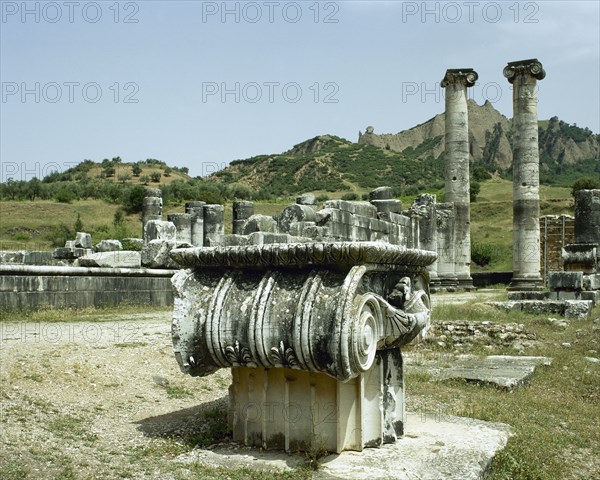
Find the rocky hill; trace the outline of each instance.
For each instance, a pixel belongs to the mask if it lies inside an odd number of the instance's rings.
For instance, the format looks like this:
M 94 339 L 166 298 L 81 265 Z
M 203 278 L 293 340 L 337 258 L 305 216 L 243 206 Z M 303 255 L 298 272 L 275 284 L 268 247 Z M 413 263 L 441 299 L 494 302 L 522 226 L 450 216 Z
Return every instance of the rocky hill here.
M 385 184 L 394 185 L 398 190 L 398 194 L 410 186 L 415 191 L 430 187 L 437 183 L 437 188 L 442 187 L 443 160 L 441 156 L 434 157 L 432 152 L 437 151 L 443 139 L 439 136 L 425 140 L 415 148 L 408 148 L 401 152 L 384 149 L 371 145 L 359 144 L 331 135 L 324 135 L 302 142 L 283 154 L 258 156 L 245 160 L 234 161 L 225 169 L 215 173 L 207 179 L 228 184 L 246 185 L 259 194 L 258 198 L 267 198 L 291 195 L 303 191 L 326 191 L 330 192 L 371 188 Z
M 396 134 L 376 134 L 372 126 L 358 136 L 358 144 L 330 135 L 319 136 L 296 145 L 288 151 L 277 155 L 266 155 L 231 162 L 229 167 L 212 175 L 210 179 L 221 183 L 246 185 L 266 198 L 294 193 L 305 190 L 335 191 L 362 188 L 369 188 L 384 184 L 394 185 L 402 193 L 443 186 L 444 117 L 442 113 L 419 125 Z M 547 184 L 568 185 L 581 176 L 600 176 L 600 135 L 594 134 L 589 130 L 565 123 L 555 117 L 539 123 L 541 181 Z M 504 176 L 511 176 L 512 152 L 511 148 L 512 122 L 495 109 L 489 101 L 482 105 L 468 100 L 472 167 L 479 166 Z
M 487 101 L 481 106 L 469 98 L 468 103 L 469 123 L 472 163 L 480 164 L 491 170 L 506 171 L 510 169 L 512 158 L 511 140 L 512 130 L 512 122 L 499 112 Z M 590 130 L 567 124 L 554 117 L 547 121 L 540 121 L 540 157 L 543 173 L 559 173 L 565 167 L 600 158 L 600 135 L 594 135 Z M 444 135 L 445 114 L 441 113 L 426 122 L 396 134 L 375 134 L 373 127 L 367 127 L 365 134 L 359 133 L 358 143 L 375 146 L 401 152 L 410 147 L 414 148 L 427 139 Z M 430 152 L 425 152 L 436 157 L 443 153 L 444 146 L 442 141 Z

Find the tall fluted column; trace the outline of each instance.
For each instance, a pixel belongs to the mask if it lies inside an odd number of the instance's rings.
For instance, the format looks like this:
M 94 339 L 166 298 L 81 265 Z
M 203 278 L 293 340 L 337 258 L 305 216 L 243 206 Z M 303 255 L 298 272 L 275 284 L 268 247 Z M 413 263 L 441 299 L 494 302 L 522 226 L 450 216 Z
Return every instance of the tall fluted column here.
M 478 78 L 478 74 L 472 69 L 448 69 L 441 83 L 442 87 L 446 89 L 445 100 L 445 203 L 453 203 L 455 211 L 453 240 L 454 248 L 454 268 L 459 287 L 465 289 L 473 289 L 473 281 L 470 274 L 471 252 L 470 223 L 469 136 L 467 98 L 467 87 L 473 86 Z
M 537 58 L 509 63 L 504 69 L 503 74 L 513 86 L 513 139 L 512 143 L 513 155 L 513 275 L 509 290 L 536 290 L 542 288 L 540 252 L 539 205 L 539 156 L 536 82 L 545 78 L 545 71 Z

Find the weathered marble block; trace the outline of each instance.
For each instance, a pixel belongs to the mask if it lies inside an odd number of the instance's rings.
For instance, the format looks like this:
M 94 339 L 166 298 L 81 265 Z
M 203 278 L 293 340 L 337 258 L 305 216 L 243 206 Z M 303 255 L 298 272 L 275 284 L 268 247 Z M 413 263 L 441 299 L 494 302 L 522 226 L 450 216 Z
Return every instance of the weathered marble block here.
M 235 441 L 264 448 L 305 449 L 317 446 L 331 451 L 356 450 L 392 442 L 403 433 L 404 411 L 401 347 L 428 329 L 430 320 L 429 277 L 425 268 L 436 260 L 436 253 L 377 242 L 316 242 L 184 249 L 174 249 L 170 256 L 185 268 L 173 276 L 175 299 L 172 333 L 175 356 L 183 372 L 195 376 L 205 376 L 221 368 L 233 368 L 233 383 L 230 389 L 230 421 Z

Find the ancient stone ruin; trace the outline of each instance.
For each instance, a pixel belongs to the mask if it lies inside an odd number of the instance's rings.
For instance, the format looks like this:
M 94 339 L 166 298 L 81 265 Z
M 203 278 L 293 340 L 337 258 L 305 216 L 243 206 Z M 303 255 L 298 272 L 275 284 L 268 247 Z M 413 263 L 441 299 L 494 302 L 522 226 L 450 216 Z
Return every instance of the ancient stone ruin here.
M 580 190 L 575 193 L 575 216 L 574 243 L 565 245 L 562 249 L 562 263 L 564 270 L 560 271 L 549 271 L 547 277 L 548 291 L 511 291 L 508 295 L 508 302 L 491 302 L 496 306 L 512 310 L 555 313 L 574 319 L 587 318 L 591 313 L 593 306 L 600 302 L 600 190 Z
M 467 100 L 467 87 L 473 86 L 478 78 L 477 73 L 472 69 L 449 69 L 441 83 L 442 87 L 446 89 L 445 102 L 445 202 L 452 204 L 455 216 L 453 245 L 455 282 L 462 288 L 468 290 L 473 288 L 473 281 L 470 275 L 471 249 L 470 234 L 470 208 L 469 139 Z
M 401 346 L 427 332 L 430 319 L 430 273 L 438 287 L 436 261 L 438 248 L 453 248 L 453 206 L 435 203 L 435 195 L 420 195 L 409 210 L 403 211 L 401 202 L 393 199 L 390 187 L 380 187 L 369 194 L 370 202 L 331 200 L 318 209 L 314 195 L 304 194 L 275 217 L 253 214 L 252 202 L 235 203 L 233 217 L 233 233 L 210 237 L 204 247 L 174 249 L 170 256 L 185 269 L 174 276 L 175 306 L 172 330 L 175 354 L 182 371 L 195 376 L 207 375 L 220 368 L 232 368 L 233 383 L 230 389 L 230 421 L 235 441 L 258 447 L 291 450 L 319 448 L 337 452 L 394 442 L 404 431 L 404 411 Z
M 175 249 L 171 255 L 185 268 L 173 278 L 176 298 L 172 330 L 175 354 L 182 371 L 194 376 L 205 376 L 220 368 L 232 368 L 233 380 L 230 390 L 230 421 L 235 441 L 262 448 L 291 450 L 321 448 L 337 452 L 394 442 L 403 432 L 404 412 L 401 346 L 413 339 L 429 325 L 430 307 L 426 267 L 435 260 L 435 253 L 378 242 L 316 242 L 188 249 Z
M 513 276 L 510 289 L 519 291 L 530 290 L 542 290 L 542 284 L 540 258 L 539 197 L 539 153 L 538 136 L 537 95 L 536 82 L 545 78 L 545 72 L 540 62 L 536 59 L 508 63 L 503 72 L 504 75 L 513 86 L 513 122 L 515 131 L 513 141 Z

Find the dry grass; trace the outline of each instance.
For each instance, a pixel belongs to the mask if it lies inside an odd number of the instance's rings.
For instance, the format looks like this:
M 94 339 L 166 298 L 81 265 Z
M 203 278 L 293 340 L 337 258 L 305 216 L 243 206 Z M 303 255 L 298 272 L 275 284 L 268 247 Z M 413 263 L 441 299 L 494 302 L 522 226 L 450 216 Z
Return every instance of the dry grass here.
M 600 349 L 600 308 L 596 308 L 592 320 L 572 321 L 566 329 L 553 326 L 546 315 L 532 315 L 498 312 L 488 319 L 493 321 L 525 323 L 528 331 L 534 332 L 539 340 L 534 347 L 528 348 L 524 354 L 553 357 L 552 366 L 537 369 L 531 384 L 510 393 L 499 389 L 454 381 L 439 383 L 419 375 L 408 375 L 406 382 L 409 409 L 453 415 L 464 414 L 488 421 L 507 423 L 515 428 L 515 436 L 511 438 L 506 449 L 494 458 L 490 480 L 566 480 L 595 479 L 600 477 L 600 459 L 597 455 L 600 445 L 600 364 L 588 362 L 584 357 L 598 357 Z M 437 309 L 436 320 L 473 320 L 473 304 Z M 502 347 L 498 347 L 486 354 L 503 354 Z

